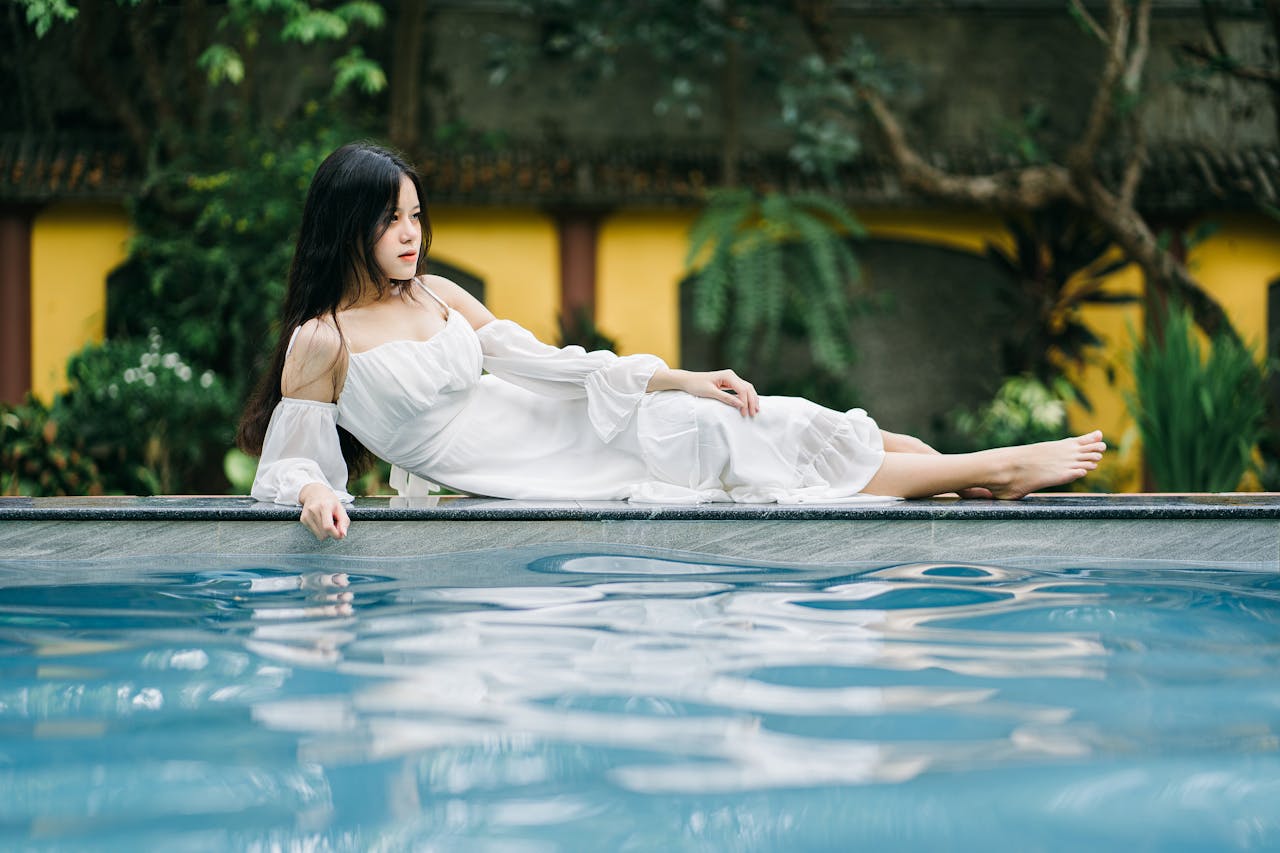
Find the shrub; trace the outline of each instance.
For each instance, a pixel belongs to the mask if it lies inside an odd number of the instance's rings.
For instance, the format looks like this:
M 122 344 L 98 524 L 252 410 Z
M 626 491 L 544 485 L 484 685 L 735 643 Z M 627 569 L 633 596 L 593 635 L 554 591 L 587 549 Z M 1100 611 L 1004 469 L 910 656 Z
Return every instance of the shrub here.
M 0 407 L 0 495 L 54 496 L 97 495 L 104 491 L 97 465 L 84 449 L 82 438 L 72 430 L 63 429 L 58 419 L 38 398 L 28 395 L 24 403 L 10 407 Z
M 305 195 L 314 171 L 329 152 L 355 136 L 353 131 L 318 114 L 289 128 L 289 133 L 252 135 L 219 142 L 216 157 L 194 142 L 186 159 L 154 171 L 130 210 L 136 232 L 127 261 L 111 275 L 108 285 L 108 337 L 143 338 L 155 327 L 191 359 L 220 374 L 237 400 L 243 399 L 256 375 L 256 367 L 269 349 L 284 290 Z
M 1127 405 L 1137 424 L 1143 444 L 1143 456 L 1154 487 L 1162 491 L 1228 491 L 1234 489 L 1253 464 L 1253 452 L 1265 430 L 1266 372 L 1249 348 L 1225 334 L 1211 339 L 1206 357 L 1188 310 L 1172 303 L 1161 317 L 1162 336 L 1149 335 L 1140 343 L 1135 339 L 1132 363 L 1136 389 L 1126 396 Z
M 1006 378 L 991 402 L 974 410 L 960 409 L 949 413 L 946 418 L 947 439 L 941 443 L 950 451 L 962 452 L 1058 439 L 1068 432 L 1066 405 L 1076 397 L 1070 385 L 1065 379 L 1059 378 L 1048 384 L 1030 375 Z
M 204 492 L 222 488 L 220 471 L 223 454 L 233 439 L 235 406 L 221 378 L 212 371 L 193 368 L 181 354 L 166 347 L 161 335 L 153 329 L 146 338 L 115 340 L 87 347 L 68 361 L 69 390 L 53 405 L 60 421 L 74 429 L 101 470 L 106 490 L 135 494 L 169 493 L 198 484 Z

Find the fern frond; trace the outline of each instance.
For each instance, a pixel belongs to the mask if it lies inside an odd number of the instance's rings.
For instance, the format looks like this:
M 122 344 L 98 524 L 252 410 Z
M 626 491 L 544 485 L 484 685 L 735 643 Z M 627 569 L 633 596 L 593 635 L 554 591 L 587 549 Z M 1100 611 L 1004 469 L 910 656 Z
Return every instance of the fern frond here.
M 718 245 L 735 242 L 739 233 L 756 214 L 756 200 L 751 190 L 729 189 L 713 192 L 706 208 L 691 226 L 689 234 L 690 246 L 685 259 L 685 268 L 692 268 L 709 242 Z
M 867 232 L 864 227 L 849 208 L 835 198 L 817 193 L 807 192 L 791 196 L 792 205 L 802 208 L 810 208 L 819 213 L 826 216 L 848 236 L 853 237 L 865 237 Z

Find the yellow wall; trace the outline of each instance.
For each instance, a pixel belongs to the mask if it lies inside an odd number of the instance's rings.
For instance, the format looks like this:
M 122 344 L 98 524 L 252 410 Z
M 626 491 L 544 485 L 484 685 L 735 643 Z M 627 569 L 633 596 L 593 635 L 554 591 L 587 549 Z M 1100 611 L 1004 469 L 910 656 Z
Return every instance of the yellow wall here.
M 44 208 L 33 221 L 31 249 L 32 390 L 45 401 L 66 387 L 65 365 L 68 358 L 88 343 L 102 340 L 105 324 L 107 274 L 124 260 L 130 231 L 124 209 L 113 205 L 63 203 Z
M 35 219 L 32 241 L 33 387 L 45 400 L 64 386 L 65 360 L 87 342 L 101 339 L 104 321 L 106 273 L 123 260 L 129 231 L 124 213 L 117 207 L 62 203 L 48 208 Z M 696 211 L 619 211 L 602 221 L 598 251 L 597 319 L 602 330 L 618 339 L 623 352 L 651 352 L 679 365 L 679 283 L 683 275 L 688 230 Z M 518 321 L 544 340 L 555 341 L 560 297 L 557 236 L 552 218 L 532 209 L 433 208 L 433 256 L 467 270 L 486 281 L 486 300 L 496 314 Z M 1266 335 L 1266 284 L 1280 274 L 1280 224 L 1259 215 L 1213 215 L 1221 230 L 1190 253 L 1192 272 L 1224 305 L 1241 335 L 1261 347 Z M 1101 427 L 1114 447 L 1132 430 L 1121 392 L 1132 385 L 1127 365 L 1131 344 L 1128 328 L 1142 328 L 1140 305 L 1098 306 L 1085 309 L 1084 319 L 1107 344 L 1102 365 L 1086 369 L 1078 378 L 1093 402 L 1093 411 L 1072 407 L 1071 423 L 1078 430 Z M 874 237 L 914 240 L 981 252 L 987 242 L 1007 239 L 998 216 L 955 210 L 868 211 L 859 215 Z M 1114 278 L 1112 288 L 1141 294 L 1141 275 L 1132 267 Z M 1133 471 L 1113 471 L 1115 484 L 1134 487 Z M 1107 382 L 1105 365 L 1113 370 L 1117 384 Z
M 696 214 L 688 211 L 625 211 L 606 218 L 601 229 L 597 261 L 597 323 L 604 332 L 618 340 L 620 349 L 627 353 L 653 353 L 674 366 L 680 363 L 679 284 L 685 273 L 684 261 L 688 243 L 688 230 Z
M 1189 253 L 1188 262 L 1193 274 L 1222 303 L 1235 327 L 1246 341 L 1257 345 L 1260 351 L 1265 346 L 1267 311 L 1267 283 L 1280 277 L 1280 223 L 1260 215 L 1235 214 L 1209 217 L 1209 221 L 1220 225 L 1220 230 Z
M 479 209 L 441 206 L 432 208 L 430 213 L 433 238 L 429 255 L 461 268 L 485 281 L 485 302 L 497 316 L 517 321 L 542 340 L 552 342 L 558 338 L 557 316 L 560 300 L 558 243 L 554 222 L 547 216 L 529 209 Z

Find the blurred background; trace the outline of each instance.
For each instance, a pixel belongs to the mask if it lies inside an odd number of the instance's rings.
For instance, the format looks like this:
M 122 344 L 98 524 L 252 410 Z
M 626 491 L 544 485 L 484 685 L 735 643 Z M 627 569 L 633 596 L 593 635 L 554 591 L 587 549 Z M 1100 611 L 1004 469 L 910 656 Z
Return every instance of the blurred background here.
M 0 495 L 245 493 L 255 461 L 230 450 L 240 408 L 269 351 L 307 184 L 324 155 L 346 141 L 371 138 L 403 150 L 423 175 L 434 236 L 429 265 L 547 341 L 654 354 L 690 369 L 732 366 L 766 393 L 805 395 L 836 408 L 866 407 L 887 430 L 912 432 L 952 452 L 1103 428 L 1117 451 L 1082 487 L 1091 491 L 1276 489 L 1280 482 L 1280 393 L 1270 363 L 1280 332 L 1280 0 L 347 0 L 5 0 L 0 23 Z M 352 491 L 385 492 L 385 469 L 367 477 Z

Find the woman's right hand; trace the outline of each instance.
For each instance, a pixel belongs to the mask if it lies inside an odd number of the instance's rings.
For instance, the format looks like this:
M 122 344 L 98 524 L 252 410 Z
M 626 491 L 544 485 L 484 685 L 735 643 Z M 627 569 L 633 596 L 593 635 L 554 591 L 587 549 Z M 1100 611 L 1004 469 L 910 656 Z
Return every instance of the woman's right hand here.
M 299 499 L 302 504 L 301 523 L 320 540 L 332 537 L 339 540 L 345 538 L 350 522 L 345 508 L 334 492 L 325 484 L 316 482 L 304 486 L 299 493 Z

